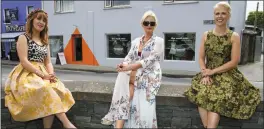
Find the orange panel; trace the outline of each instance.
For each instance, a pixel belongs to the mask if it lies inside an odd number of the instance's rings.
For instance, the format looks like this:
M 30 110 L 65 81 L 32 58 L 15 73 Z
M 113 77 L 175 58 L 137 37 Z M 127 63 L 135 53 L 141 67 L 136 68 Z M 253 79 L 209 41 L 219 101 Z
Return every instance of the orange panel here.
M 96 58 L 90 49 L 88 45 L 82 36 L 82 61 L 74 61 L 73 58 L 74 53 L 73 46 L 73 37 L 71 37 L 69 41 L 64 50 L 64 54 L 67 62 L 67 64 L 79 64 L 88 65 L 99 66 L 99 64 L 96 59 Z M 80 34 L 79 29 L 78 31 L 77 27 L 73 33 L 74 34 Z

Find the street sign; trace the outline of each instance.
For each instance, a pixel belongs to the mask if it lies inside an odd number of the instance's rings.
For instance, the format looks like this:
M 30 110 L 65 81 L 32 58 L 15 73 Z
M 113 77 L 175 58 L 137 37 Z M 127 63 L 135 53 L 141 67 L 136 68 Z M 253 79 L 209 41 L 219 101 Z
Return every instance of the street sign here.
M 206 25 L 211 25 L 215 24 L 214 20 L 203 20 L 203 24 Z
M 64 53 L 62 52 L 61 52 L 57 54 L 56 64 L 61 64 L 62 65 L 67 64 Z

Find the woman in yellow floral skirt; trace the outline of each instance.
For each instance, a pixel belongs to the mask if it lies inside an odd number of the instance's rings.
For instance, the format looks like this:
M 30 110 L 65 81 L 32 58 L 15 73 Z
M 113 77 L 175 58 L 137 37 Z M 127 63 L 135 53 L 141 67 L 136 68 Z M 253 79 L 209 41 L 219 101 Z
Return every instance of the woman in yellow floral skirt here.
M 227 28 L 227 23 L 231 15 L 231 8 L 229 4 L 225 2 L 221 2 L 216 4 L 214 8 L 214 18 L 216 26 L 213 30 L 205 32 L 202 38 L 201 47 L 200 45 L 199 61 L 201 72 L 196 75 L 192 80 L 192 84 L 190 88 L 189 87 L 185 93 L 186 97 L 192 102 L 198 106 L 198 110 L 204 127 L 207 128 L 217 128 L 220 119 L 220 115 L 232 118 L 239 119 L 247 119 L 251 117 L 255 111 L 256 108 L 260 102 L 260 91 L 249 82 L 237 68 L 240 56 L 240 36 L 235 32 L 233 32 Z
M 12 116 L 15 121 L 28 121 L 40 118 L 43 118 L 43 122 L 44 128 L 51 128 L 55 114 L 63 124 L 64 128 L 76 128 L 68 119 L 65 113 L 73 106 L 75 102 L 70 91 L 66 88 L 65 88 L 63 83 L 55 77 L 53 68 L 52 64 L 50 60 L 50 53 L 48 41 L 48 23 L 47 14 L 42 10 L 35 10 L 29 14 L 27 18 L 26 29 L 26 33 L 19 36 L 17 40 L 17 50 L 20 61 L 20 63 L 13 69 L 9 75 L 5 85 L 5 105 L 9 110 Z

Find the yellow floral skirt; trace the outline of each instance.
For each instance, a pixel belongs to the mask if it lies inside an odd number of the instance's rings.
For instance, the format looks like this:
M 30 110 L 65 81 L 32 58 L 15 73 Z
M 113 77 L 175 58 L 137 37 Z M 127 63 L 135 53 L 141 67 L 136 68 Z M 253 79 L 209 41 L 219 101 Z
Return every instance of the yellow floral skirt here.
M 28 121 L 59 113 L 67 112 L 70 108 L 74 105 L 75 101 L 70 91 L 66 88 L 62 82 L 58 78 L 56 83 L 52 83 L 48 80 L 44 80 L 38 76 L 34 73 L 30 72 L 24 68 L 21 64 L 18 64 L 11 72 L 8 77 L 5 84 L 5 106 L 8 107 L 10 113 L 15 121 Z M 35 67 L 45 73 L 47 73 L 45 66 L 41 63 L 31 62 Z

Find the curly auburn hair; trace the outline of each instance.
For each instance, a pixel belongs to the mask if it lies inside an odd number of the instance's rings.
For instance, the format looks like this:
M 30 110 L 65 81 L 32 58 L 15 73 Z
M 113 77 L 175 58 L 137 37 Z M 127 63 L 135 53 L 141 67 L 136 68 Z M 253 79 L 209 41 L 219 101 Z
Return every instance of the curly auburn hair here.
M 43 30 L 40 33 L 40 38 L 42 43 L 46 45 L 48 44 L 48 17 L 47 13 L 42 10 L 38 9 L 33 11 L 28 15 L 26 25 L 26 34 L 31 38 L 32 38 L 33 28 L 34 28 L 33 23 L 34 19 L 37 18 L 41 19 L 43 18 L 44 23 L 45 21 L 45 26 Z

